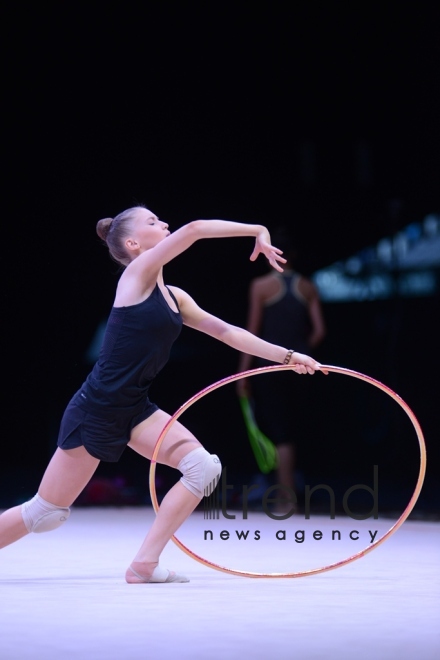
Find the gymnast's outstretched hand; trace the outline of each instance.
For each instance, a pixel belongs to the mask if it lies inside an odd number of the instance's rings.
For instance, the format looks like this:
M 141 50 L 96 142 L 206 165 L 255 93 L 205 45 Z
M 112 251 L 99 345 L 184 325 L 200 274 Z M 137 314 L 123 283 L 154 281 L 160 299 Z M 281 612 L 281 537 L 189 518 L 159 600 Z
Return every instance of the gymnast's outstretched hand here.
M 280 264 L 286 264 L 286 259 L 282 257 L 282 251 L 271 244 L 270 235 L 266 228 L 261 233 L 257 235 L 254 249 L 250 257 L 250 261 L 255 261 L 259 254 L 263 254 L 267 259 L 270 265 L 279 272 L 283 272 L 283 269 Z
M 297 352 L 293 352 L 289 364 L 296 373 L 301 374 L 314 374 L 316 370 L 320 370 L 326 375 L 328 375 L 328 370 L 322 369 L 322 365 L 311 357 L 307 355 Z

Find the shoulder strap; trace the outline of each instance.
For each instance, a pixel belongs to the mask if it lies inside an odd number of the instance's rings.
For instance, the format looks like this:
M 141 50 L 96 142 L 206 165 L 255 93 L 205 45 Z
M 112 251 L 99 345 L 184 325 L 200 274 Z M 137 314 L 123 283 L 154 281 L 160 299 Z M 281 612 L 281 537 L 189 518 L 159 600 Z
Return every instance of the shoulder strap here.
M 175 296 L 168 286 L 166 284 L 165 286 L 166 288 L 170 294 L 170 295 L 175 303 L 177 308 L 179 311 L 180 313 L 180 308 L 177 300 Z

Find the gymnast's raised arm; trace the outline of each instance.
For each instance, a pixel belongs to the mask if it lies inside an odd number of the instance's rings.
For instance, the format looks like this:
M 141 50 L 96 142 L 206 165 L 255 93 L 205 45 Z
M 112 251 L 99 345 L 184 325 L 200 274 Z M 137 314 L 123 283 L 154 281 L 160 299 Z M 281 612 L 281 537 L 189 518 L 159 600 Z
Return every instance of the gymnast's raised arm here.
M 189 248 L 192 244 L 201 239 L 240 237 L 255 237 L 255 246 L 250 258 L 253 262 L 261 252 L 268 260 L 270 265 L 281 272 L 282 270 L 281 264 L 285 261 L 281 255 L 281 250 L 271 245 L 270 234 L 264 226 L 256 224 L 249 224 L 215 219 L 211 220 L 195 220 L 178 229 L 173 233 L 168 232 L 167 240 L 159 243 L 152 249 L 148 249 L 139 254 L 140 258 L 133 265 L 133 270 L 154 270 L 158 269 Z M 146 218 L 146 222 L 155 222 L 168 226 L 153 216 Z M 130 243 L 127 248 L 135 252 L 143 247 Z
M 255 245 L 250 257 L 252 261 L 256 260 L 259 254 L 263 254 L 273 268 L 281 272 L 284 261 L 281 250 L 271 245 L 270 234 L 264 226 L 223 220 L 194 220 L 171 233 L 166 222 L 161 221 L 154 213 L 143 207 L 135 207 L 124 212 L 115 218 L 102 220 L 98 224 L 97 231 L 109 248 L 111 256 L 126 268 L 119 281 L 115 302 L 116 306 L 135 304 L 149 295 L 157 282 L 163 266 L 193 245 L 197 240 L 210 238 L 255 237 Z

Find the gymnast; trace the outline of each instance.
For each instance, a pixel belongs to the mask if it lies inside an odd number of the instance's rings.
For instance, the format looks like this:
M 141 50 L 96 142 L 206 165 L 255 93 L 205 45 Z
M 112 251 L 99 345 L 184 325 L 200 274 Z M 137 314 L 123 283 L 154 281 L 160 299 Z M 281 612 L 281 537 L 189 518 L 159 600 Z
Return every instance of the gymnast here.
M 167 224 L 144 206 L 136 206 L 97 223 L 96 232 L 108 248 L 110 257 L 123 266 L 98 360 L 82 385 L 69 402 L 61 420 L 57 448 L 46 469 L 36 495 L 31 500 L 7 510 L 0 517 L 0 549 L 33 532 L 50 531 L 62 525 L 69 516 L 71 506 L 86 486 L 101 461 L 118 462 L 126 446 L 150 460 L 158 438 L 170 416 L 148 399 L 151 382 L 167 362 L 172 345 L 180 333 L 182 324 L 207 334 L 239 351 L 277 363 L 292 365 L 293 370 L 301 374 L 313 374 L 321 365 L 308 355 L 296 352 L 292 348 L 269 343 L 241 328 L 231 325 L 201 309 L 189 295 L 177 286 L 165 286 L 162 267 L 201 239 L 239 237 L 255 237 L 255 245 L 250 258 L 254 262 L 261 253 L 275 270 L 282 272 L 285 260 L 280 249 L 272 246 L 269 231 L 262 225 L 219 220 L 194 220 L 171 233 Z M 222 471 L 219 457 L 208 453 L 194 435 L 177 421 L 167 434 L 160 448 L 157 462 L 179 470 L 182 476 L 164 497 L 153 523 L 125 575 L 127 584 L 189 582 L 188 578 L 159 565 L 160 555 L 169 540 L 200 502 L 210 485 L 217 482 Z

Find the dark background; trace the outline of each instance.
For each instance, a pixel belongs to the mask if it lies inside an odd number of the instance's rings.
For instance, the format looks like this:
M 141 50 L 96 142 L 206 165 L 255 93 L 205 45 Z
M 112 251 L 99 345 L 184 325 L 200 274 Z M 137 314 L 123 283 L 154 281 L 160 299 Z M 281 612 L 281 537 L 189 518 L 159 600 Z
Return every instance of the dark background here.
M 440 209 L 439 113 L 439 10 L 432 4 L 358 3 L 346 6 L 323 3 L 151 3 L 141 10 L 129 3 L 30 6 L 7 5 L 3 12 L 3 211 L 3 429 L 0 474 L 0 506 L 8 506 L 32 494 L 55 447 L 58 423 L 64 407 L 91 367 L 86 356 L 95 331 L 111 307 L 118 271 L 95 235 L 96 221 L 138 203 L 144 203 L 175 229 L 193 218 L 220 218 L 291 227 L 300 248 L 300 269 L 309 275 Z M 427 298 L 324 305 L 329 334 L 317 356 L 324 362 L 360 370 L 390 385 L 409 403 L 422 424 L 428 447 L 428 475 L 419 505 L 425 512 L 438 512 L 439 443 L 438 380 L 439 296 Z M 309 419 L 330 419 L 337 403 L 346 402 L 323 438 L 322 427 L 304 458 L 305 471 L 313 480 L 332 470 L 352 482 L 357 478 L 371 479 L 371 463 L 380 460 L 389 467 L 389 486 L 414 483 L 418 459 L 415 433 L 387 409 L 381 417 L 381 408 L 361 386 L 348 388 L 338 379 L 332 387 L 311 381 Z M 165 269 L 166 281 L 188 290 L 201 306 L 237 325 L 245 324 L 247 287 L 251 278 L 266 271 L 263 262 L 249 263 L 252 239 L 228 240 L 199 243 Z M 171 413 L 204 386 L 237 371 L 236 352 L 185 329 L 169 364 L 154 386 L 157 402 Z M 247 475 L 256 471 L 232 389 L 209 402 L 204 413 L 191 415 L 193 427 L 228 466 Z M 124 482 L 147 498 L 147 465 L 126 453 L 118 466 L 101 466 L 101 474 Z M 368 467 L 366 476 L 347 450 L 353 445 Z M 392 422 L 383 448 L 380 430 L 384 417 Z M 343 425 L 351 430 L 337 453 L 338 433 Z

